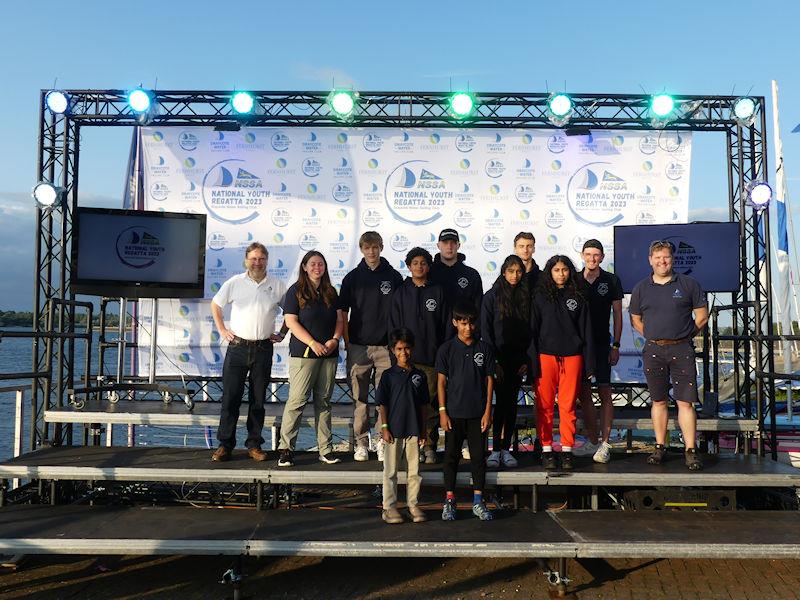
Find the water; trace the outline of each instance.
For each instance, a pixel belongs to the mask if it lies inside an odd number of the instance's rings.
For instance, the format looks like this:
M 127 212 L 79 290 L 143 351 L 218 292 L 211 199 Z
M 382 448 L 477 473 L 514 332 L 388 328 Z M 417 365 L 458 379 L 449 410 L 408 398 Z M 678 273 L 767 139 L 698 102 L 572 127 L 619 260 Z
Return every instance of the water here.
M 140 425 L 136 427 L 136 445 L 159 446 L 216 447 L 216 429 L 197 427 L 165 427 Z M 0 374 L 32 371 L 32 340 L 28 338 L 14 338 L 4 337 L 0 342 Z M 15 392 L 0 392 L 0 461 L 13 456 L 13 446 L 15 403 Z M 29 450 L 31 379 L 0 381 L 0 388 L 19 386 L 25 389 L 25 427 L 23 452 Z M 76 378 L 82 378 L 85 355 L 85 341 L 75 341 L 75 364 Z M 309 428 L 302 428 L 297 441 L 298 450 L 316 446 L 315 433 Z M 110 348 L 106 353 L 104 375 L 113 380 L 116 375 L 116 348 Z M 114 445 L 127 444 L 127 426 L 117 425 L 113 429 Z M 98 349 L 99 335 L 95 333 L 92 348 L 92 375 L 99 373 L 99 360 Z M 334 428 L 334 444 L 342 443 L 349 438 L 349 431 Z M 74 429 L 74 443 L 79 443 L 82 438 L 81 425 L 76 425 Z M 131 352 L 127 350 L 125 358 L 125 372 L 129 373 Z M 265 428 L 264 435 L 266 442 L 265 446 L 269 447 L 272 441 L 269 429 Z M 237 432 L 237 440 L 246 440 L 246 431 L 241 427 Z M 25 331 L 24 328 L 3 327 L 3 331 Z M 279 394 L 284 401 L 288 388 L 284 385 Z M 115 333 L 106 337 L 110 342 L 117 339 Z M 159 398 L 148 401 L 160 402 Z

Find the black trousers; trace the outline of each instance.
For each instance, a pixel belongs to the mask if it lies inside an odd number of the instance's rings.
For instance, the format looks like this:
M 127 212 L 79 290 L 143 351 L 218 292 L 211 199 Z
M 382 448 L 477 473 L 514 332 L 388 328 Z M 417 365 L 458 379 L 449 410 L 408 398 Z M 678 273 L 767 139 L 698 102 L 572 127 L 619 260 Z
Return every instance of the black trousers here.
M 452 430 L 445 432 L 445 453 L 443 463 L 443 472 L 446 491 L 455 491 L 457 469 L 461 456 L 461 450 L 464 439 L 467 439 L 468 447 L 470 454 L 470 463 L 474 490 L 484 491 L 485 485 L 486 466 L 485 461 L 486 436 L 481 430 L 481 417 L 467 419 L 451 417 Z
M 231 343 L 228 347 L 225 358 L 222 377 L 223 389 L 220 419 L 217 435 L 220 445 L 232 449 L 236 446 L 236 430 L 245 384 L 249 383 L 247 428 L 248 434 L 244 447 L 251 448 L 260 447 L 264 442 L 262 435 L 265 415 L 264 404 L 272 366 L 273 354 L 273 343 L 267 339 L 255 344 Z
M 521 376 L 517 373 L 524 362 L 517 360 L 500 359 L 499 365 L 503 372 L 503 377 L 495 379 L 495 407 L 493 417 L 493 451 L 509 450 L 516 426 L 519 393 L 521 386 Z

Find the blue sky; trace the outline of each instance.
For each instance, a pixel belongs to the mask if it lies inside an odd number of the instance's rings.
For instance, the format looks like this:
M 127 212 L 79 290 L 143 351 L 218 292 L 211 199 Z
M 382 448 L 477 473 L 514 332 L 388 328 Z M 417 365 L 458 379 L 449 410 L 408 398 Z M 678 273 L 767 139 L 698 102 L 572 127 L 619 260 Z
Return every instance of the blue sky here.
M 789 133 L 800 120 L 800 79 L 796 76 L 798 5 L 790 2 L 674 1 L 666 5 L 630 1 L 554 3 L 536 2 L 334 2 L 272 3 L 241 0 L 233 3 L 142 1 L 129 5 L 92 1 L 69 5 L 59 2 L 14 3 L 4 7 L 0 35 L 0 269 L 0 310 L 29 309 L 32 303 L 34 222 L 29 193 L 35 181 L 38 90 L 57 84 L 63 88 L 128 88 L 135 85 L 174 89 L 325 90 L 334 82 L 364 90 L 447 91 L 451 85 L 480 91 L 531 92 L 566 87 L 567 91 L 637 93 L 663 91 L 693 94 L 770 94 L 770 79 L 777 79 L 781 88 L 781 126 L 790 197 L 800 204 L 800 134 Z M 90 128 L 82 133 L 80 200 L 83 205 L 119 206 L 131 130 Z M 695 135 L 690 208 L 691 219 L 724 219 L 728 215 L 723 135 Z M 775 169 L 771 146 L 768 163 Z

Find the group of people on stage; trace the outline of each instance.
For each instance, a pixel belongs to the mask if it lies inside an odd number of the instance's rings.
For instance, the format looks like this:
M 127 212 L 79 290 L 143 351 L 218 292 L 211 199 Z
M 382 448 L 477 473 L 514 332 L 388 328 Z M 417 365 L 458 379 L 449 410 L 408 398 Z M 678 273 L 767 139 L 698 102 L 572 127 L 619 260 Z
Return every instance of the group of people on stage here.
M 314 249 L 303 256 L 296 282 L 289 287 L 267 274 L 268 250 L 257 242 L 245 249 L 246 271 L 227 280 L 211 301 L 216 327 L 228 344 L 223 370 L 223 395 L 214 461 L 228 461 L 236 444 L 235 434 L 245 383 L 250 381 L 246 449 L 253 460 L 266 461 L 263 442 L 264 405 L 274 346 L 290 330 L 289 393 L 281 424 L 278 467 L 291 467 L 302 412 L 312 392 L 319 460 L 327 465 L 339 462 L 332 447 L 330 402 L 342 338 L 347 352 L 347 371 L 354 401 L 355 461 L 369 461 L 370 418 L 367 395 L 373 374 L 380 435 L 378 458 L 384 462 L 382 519 L 390 524 L 404 521 L 397 507 L 397 472 L 407 470 L 407 506 L 413 522 L 426 520 L 417 503 L 420 483 L 419 462 L 436 463 L 440 428 L 445 432 L 443 467 L 446 494 L 441 518 L 456 519 L 455 487 L 457 466 L 466 440 L 473 480 L 473 513 L 483 521 L 493 517 L 483 500 L 486 469 L 516 468 L 517 460 L 511 452 L 520 389 L 527 378 L 535 393 L 537 428 L 544 469 L 572 470 L 577 403 L 580 399 L 588 441 L 580 449 L 601 464 L 611 459 L 610 436 L 613 412 L 609 374 L 618 360 L 622 327 L 622 284 L 617 276 L 602 269 L 603 245 L 595 238 L 582 245 L 583 270 L 578 271 L 568 256 L 555 255 L 540 269 L 533 257 L 536 242 L 532 233 L 520 232 L 513 240 L 514 252 L 503 261 L 498 279 L 484 294 L 479 273 L 465 263 L 456 229 L 441 230 L 435 258 L 424 248 L 414 246 L 404 258 L 410 274 L 405 280 L 381 255 L 384 244 L 379 232 L 366 231 L 358 241 L 363 260 L 344 277 L 339 294 L 331 283 L 325 257 Z M 673 270 L 673 245 L 661 239 L 650 244 L 649 261 L 654 273 L 634 287 L 629 304 L 632 325 L 646 340 L 642 360 L 651 397 L 656 446 L 646 461 L 660 465 L 666 454 L 668 388 L 671 381 L 685 443 L 685 464 L 691 471 L 703 468 L 695 447 L 696 370 L 693 337 L 709 320 L 705 297 L 697 281 Z M 560 453 L 553 450 L 554 407 L 558 397 Z M 590 394 L 593 383 L 598 387 L 601 403 L 599 420 Z M 282 331 L 274 332 L 279 308 L 284 312 Z M 226 327 L 222 310 L 230 303 L 232 312 Z M 487 451 L 489 429 L 492 433 L 491 453 Z

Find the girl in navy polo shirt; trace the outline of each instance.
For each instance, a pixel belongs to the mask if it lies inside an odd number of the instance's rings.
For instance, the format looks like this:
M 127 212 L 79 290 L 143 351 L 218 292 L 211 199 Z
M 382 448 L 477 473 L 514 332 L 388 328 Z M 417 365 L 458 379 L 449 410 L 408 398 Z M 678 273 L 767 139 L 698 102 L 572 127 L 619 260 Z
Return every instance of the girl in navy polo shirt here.
M 525 275 L 524 262 L 516 255 L 510 255 L 503 262 L 500 275 L 494 285 L 484 296 L 481 309 L 481 338 L 493 347 L 497 361 L 495 381 L 495 405 L 493 421 L 493 450 L 487 460 L 487 468 L 496 469 L 501 465 L 508 468 L 517 468 L 518 462 L 510 452 L 511 441 L 516 425 L 518 397 L 523 375 L 527 374 L 527 358 L 526 353 L 531 341 L 530 326 L 530 293 Z
M 536 380 L 537 431 L 542 444 L 544 469 L 550 470 L 557 469 L 557 458 L 552 449 L 555 399 L 558 395 L 559 413 L 559 430 L 561 437 L 561 469 L 573 469 L 572 456 L 576 421 L 575 404 L 582 381 L 594 373 L 584 371 L 594 368 L 593 347 L 588 305 L 578 287 L 575 268 L 568 256 L 556 255 L 549 259 L 539 279 L 532 301 L 531 313 L 532 335 L 530 350 L 532 361 L 532 375 Z
M 343 333 L 343 312 L 337 309 L 339 296 L 330 281 L 325 257 L 319 251 L 308 251 L 302 259 L 297 282 L 287 290 L 283 308 L 285 323 L 291 332 L 289 370 L 289 397 L 284 409 L 281 426 L 279 467 L 293 466 L 293 451 L 304 406 L 313 390 L 316 428 L 319 456 L 321 462 L 331 465 L 340 461 L 332 452 L 331 429 L 331 407 L 330 403 L 338 360 L 339 342 Z

